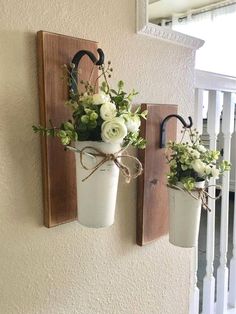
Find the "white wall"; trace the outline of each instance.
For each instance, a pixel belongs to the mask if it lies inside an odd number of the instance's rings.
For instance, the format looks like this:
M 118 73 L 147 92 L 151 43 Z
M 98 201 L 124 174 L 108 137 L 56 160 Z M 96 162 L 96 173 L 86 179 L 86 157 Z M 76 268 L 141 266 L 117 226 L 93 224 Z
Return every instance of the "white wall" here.
M 123 78 L 127 84 L 127 88 L 136 88 L 140 93 L 136 102 L 169 103 L 179 104 L 180 112 L 187 116 L 192 112 L 193 102 L 193 79 L 194 55 L 190 50 L 150 38 L 135 34 L 135 0 L 83 0 L 41 0 L 10 0 L 1 2 L 0 36 L 1 40 L 0 58 L 1 62 L 0 87 L 1 112 L 0 127 L 0 308 L 0 314 L 75 314 L 188 314 L 188 306 L 191 260 L 192 251 L 171 246 L 165 237 L 148 246 L 141 248 L 135 244 L 135 228 L 136 194 L 135 183 L 127 185 L 121 179 L 118 199 L 116 223 L 113 227 L 103 230 L 84 229 L 75 222 L 48 230 L 42 224 L 42 196 L 40 148 L 39 138 L 31 132 L 31 124 L 38 122 L 38 106 L 35 33 L 40 29 L 98 41 L 108 57 L 112 61 L 114 69 L 113 82 Z

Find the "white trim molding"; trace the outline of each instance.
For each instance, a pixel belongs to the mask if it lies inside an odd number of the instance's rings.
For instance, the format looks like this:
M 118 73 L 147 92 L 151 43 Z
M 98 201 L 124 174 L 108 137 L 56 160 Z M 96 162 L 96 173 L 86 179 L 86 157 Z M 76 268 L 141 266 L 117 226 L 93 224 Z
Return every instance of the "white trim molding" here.
M 182 33 L 174 31 L 166 27 L 159 26 L 148 21 L 148 0 L 136 0 L 136 27 L 137 33 L 153 37 L 158 39 L 163 40 L 195 50 L 199 49 L 204 43 L 204 40 L 186 35 Z
M 229 76 L 221 74 L 206 71 L 200 70 L 195 70 L 195 88 L 206 90 L 218 90 L 224 92 L 231 92 L 235 93 L 236 91 L 236 77 Z

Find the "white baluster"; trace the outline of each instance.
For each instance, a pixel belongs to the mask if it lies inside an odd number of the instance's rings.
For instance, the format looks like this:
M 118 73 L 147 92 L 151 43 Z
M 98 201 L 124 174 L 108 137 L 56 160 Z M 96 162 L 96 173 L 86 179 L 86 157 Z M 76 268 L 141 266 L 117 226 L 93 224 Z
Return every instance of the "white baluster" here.
M 214 307 L 215 285 L 215 279 L 213 275 L 214 269 L 213 265 L 214 259 L 215 228 L 215 200 L 209 198 L 208 203 L 209 207 L 211 208 L 211 212 L 208 212 L 207 217 L 207 233 L 206 256 L 206 273 L 203 282 L 203 314 L 210 314 L 214 313 Z M 220 129 L 220 119 L 221 109 L 220 96 L 221 96 L 219 91 L 209 91 L 208 108 L 207 131 L 209 135 L 210 145 L 209 145 L 211 150 L 216 150 L 217 144 L 217 137 L 219 133 Z M 209 188 L 209 194 L 214 197 L 215 195 L 215 187 L 213 186 Z M 214 185 L 216 180 L 211 179 L 209 184 Z
M 216 310 L 216 314 L 221 314 L 225 313 L 227 309 L 228 293 L 228 274 L 227 261 L 228 239 L 228 222 L 229 200 L 229 172 L 226 172 L 223 177 L 222 184 L 222 192 L 221 215 L 220 252 L 220 265 L 217 270 L 217 295 Z M 233 132 L 234 124 L 234 105 L 231 93 L 225 92 L 224 94 L 223 111 L 222 130 L 224 138 L 224 159 L 230 161 L 231 137 Z
M 192 286 L 193 288 L 190 295 L 190 303 L 189 314 L 199 314 L 199 289 L 197 286 L 197 279 L 198 261 L 198 248 L 197 246 L 194 250 L 193 265 L 193 274 L 194 272 L 193 284 Z
M 194 275 L 193 282 L 193 288 L 191 292 L 190 299 L 190 306 L 189 313 L 192 314 L 199 314 L 199 289 L 197 286 L 197 280 L 198 260 L 198 247 L 195 248 L 194 254 L 193 271 Z M 198 131 L 201 135 L 202 134 L 203 124 L 203 90 L 199 89 L 195 89 L 195 100 L 194 113 L 194 117 L 193 122 L 194 120 L 194 126 Z
M 233 256 L 230 262 L 230 269 L 229 288 L 229 305 L 235 308 L 236 306 L 236 199 L 234 202 L 234 213 L 233 232 Z M 234 178 L 235 182 L 235 186 L 234 191 L 236 196 L 236 166 L 235 168 Z M 235 148 L 236 146 L 236 138 L 235 136 L 234 146 Z M 236 164 L 236 160 L 232 160 L 233 163 Z M 236 130 L 236 124 L 235 126 L 235 132 Z
M 203 95 L 204 91 L 201 89 L 195 89 L 195 100 L 194 113 L 194 117 L 193 122 L 194 120 L 194 126 L 198 131 L 201 135 L 202 134 L 203 128 Z

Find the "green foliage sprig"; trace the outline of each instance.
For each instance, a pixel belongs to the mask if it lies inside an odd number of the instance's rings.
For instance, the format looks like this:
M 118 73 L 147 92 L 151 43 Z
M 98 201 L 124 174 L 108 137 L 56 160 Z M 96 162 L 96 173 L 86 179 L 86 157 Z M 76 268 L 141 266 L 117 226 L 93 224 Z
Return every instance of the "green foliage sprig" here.
M 139 148 L 145 148 L 146 142 L 140 135 L 140 129 L 141 119 L 146 119 L 147 111 L 141 111 L 140 107 L 133 111 L 132 104 L 133 99 L 138 93 L 134 90 L 128 93 L 124 91 L 124 81 L 118 81 L 117 90 L 110 88 L 108 81 L 113 71 L 109 61 L 107 66 L 103 65 L 99 67 L 99 74 L 94 83 L 91 85 L 91 79 L 93 76 L 94 66 L 87 81 L 81 80 L 77 86 L 77 92 L 72 91 L 68 100 L 65 105 L 71 109 L 72 115 L 71 120 L 62 123 L 60 127 L 54 127 L 50 121 L 51 127 L 47 128 L 40 126 L 33 126 L 34 132 L 50 136 L 55 136 L 59 137 L 63 145 L 69 145 L 74 141 L 103 141 L 109 143 L 119 143 L 122 145 L 132 145 Z M 64 69 L 65 71 L 64 76 L 67 80 L 68 85 L 71 86 L 73 77 L 65 64 Z M 99 93 L 96 93 L 98 81 L 102 77 L 104 80 L 99 88 Z M 82 91 L 78 93 L 79 85 Z M 71 64 L 72 69 L 75 66 Z
M 194 189 L 196 183 L 201 181 L 208 180 L 212 178 L 218 179 L 225 171 L 229 171 L 231 166 L 229 162 L 225 160 L 219 162 L 220 152 L 206 149 L 202 144 L 200 135 L 196 130 L 188 129 L 184 129 L 183 134 L 182 140 L 178 143 L 170 141 L 168 144 L 167 149 L 166 155 L 167 161 L 170 167 L 170 171 L 167 177 L 169 185 L 176 185 L 180 182 L 184 185 L 185 189 L 190 190 Z M 187 132 L 189 136 L 189 141 L 183 143 L 183 139 Z

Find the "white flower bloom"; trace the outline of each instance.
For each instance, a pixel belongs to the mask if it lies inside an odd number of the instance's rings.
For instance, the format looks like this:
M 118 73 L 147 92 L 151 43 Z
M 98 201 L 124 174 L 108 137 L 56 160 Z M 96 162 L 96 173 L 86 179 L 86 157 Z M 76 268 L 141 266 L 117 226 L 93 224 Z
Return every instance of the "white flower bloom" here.
M 197 150 L 193 149 L 192 148 L 191 154 L 194 158 L 199 159 L 200 158 L 200 154 Z
M 184 171 L 188 169 L 188 166 L 186 165 L 181 165 L 182 170 Z
M 200 153 L 196 150 L 191 147 L 187 146 L 189 147 L 186 147 L 187 150 L 189 154 L 191 154 L 193 158 L 199 159 L 200 157 Z
M 218 179 L 219 177 L 220 172 L 219 169 L 215 168 L 217 167 L 212 167 L 211 170 L 212 177 L 215 179 Z
M 117 144 L 122 143 L 122 142 L 124 138 L 127 134 L 127 129 L 123 119 L 119 117 L 116 117 L 111 120 L 105 121 L 104 121 L 101 128 L 101 136 L 103 141 L 109 143 Z
M 209 175 L 212 173 L 212 167 L 208 165 L 206 166 L 205 167 L 205 172 L 208 176 Z
M 103 104 L 100 109 L 100 115 L 103 120 L 109 120 L 113 119 L 116 115 L 117 114 L 117 110 L 115 104 L 114 104 L 110 102 L 107 102 Z
M 93 96 L 93 104 L 96 105 L 100 105 L 110 101 L 110 96 L 107 94 L 103 92 L 99 92 L 101 93 L 95 94 Z
M 199 176 L 203 176 L 204 174 L 205 169 L 206 165 L 199 159 L 197 159 L 193 161 L 192 162 L 191 164 L 194 170 L 195 171 L 197 172 Z
M 134 132 L 134 133 L 139 131 L 139 130 L 141 123 L 140 117 L 138 115 L 132 116 L 127 114 L 123 116 L 125 117 L 125 123 L 128 131 L 130 132 Z
M 206 148 L 202 145 L 198 145 L 197 147 L 198 151 L 202 152 L 203 153 L 204 153 L 206 152 Z
M 93 99 L 92 96 L 91 96 L 86 93 L 84 93 L 83 96 L 80 96 L 79 100 L 86 103 L 92 103 Z

